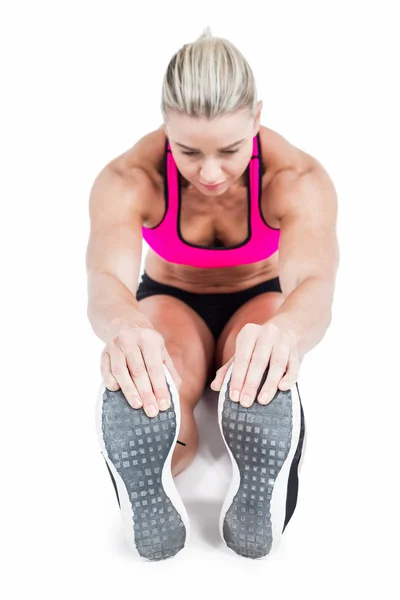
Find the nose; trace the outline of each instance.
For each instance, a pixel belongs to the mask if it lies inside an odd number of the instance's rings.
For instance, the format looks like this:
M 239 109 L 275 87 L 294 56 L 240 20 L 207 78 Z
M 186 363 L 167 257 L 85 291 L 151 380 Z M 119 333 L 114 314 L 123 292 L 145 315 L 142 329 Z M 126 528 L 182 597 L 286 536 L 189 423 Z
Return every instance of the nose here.
M 213 185 L 220 182 L 223 179 L 221 175 L 221 170 L 218 165 L 207 162 L 202 167 L 200 173 L 200 178 L 201 182 L 205 185 Z
M 201 183 L 206 186 L 211 186 L 215 185 L 219 183 L 220 182 L 216 180 L 212 182 L 206 182 L 202 181 Z
M 207 178 L 202 175 L 200 177 L 201 184 L 208 186 L 212 186 L 221 182 L 222 178 L 221 174 L 219 177 L 215 176 L 212 178 L 209 177 Z

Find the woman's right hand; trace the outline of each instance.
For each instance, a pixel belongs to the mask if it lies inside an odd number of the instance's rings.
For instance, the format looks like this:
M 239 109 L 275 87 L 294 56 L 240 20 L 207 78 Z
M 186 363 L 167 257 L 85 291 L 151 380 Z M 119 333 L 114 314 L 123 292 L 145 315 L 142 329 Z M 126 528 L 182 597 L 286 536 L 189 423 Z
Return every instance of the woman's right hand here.
M 120 388 L 129 404 L 134 408 L 139 408 L 143 405 L 145 413 L 150 417 L 156 416 L 160 410 L 166 410 L 170 405 L 170 398 L 163 365 L 165 364 L 179 392 L 182 381 L 165 346 L 164 340 L 160 333 L 150 327 L 124 327 L 111 341 L 106 344 L 101 356 L 101 373 L 106 387 L 113 392 Z

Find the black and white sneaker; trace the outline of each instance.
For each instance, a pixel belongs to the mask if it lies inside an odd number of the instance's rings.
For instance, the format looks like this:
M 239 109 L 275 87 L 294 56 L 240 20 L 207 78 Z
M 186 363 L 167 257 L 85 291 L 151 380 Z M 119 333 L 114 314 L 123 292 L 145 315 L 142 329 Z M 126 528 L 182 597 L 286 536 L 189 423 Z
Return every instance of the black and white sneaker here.
M 305 431 L 304 415 L 297 383 L 292 389 L 285 391 L 278 390 L 270 404 L 262 405 L 256 400 L 251 407 L 245 408 L 239 403 L 231 401 L 229 394 L 233 364 L 226 374 L 219 396 L 218 407 L 218 418 L 220 430 L 232 462 L 232 477 L 222 509 L 219 522 L 221 536 L 227 546 L 238 554 L 250 558 L 263 558 L 277 548 L 282 534 L 295 510 L 298 492 L 298 466 L 301 456 Z M 268 371 L 267 369 L 260 384 L 257 395 L 265 382 Z
M 96 430 L 102 453 L 113 482 L 122 516 L 125 543 L 135 556 L 154 561 L 173 557 L 187 544 L 190 532 L 188 517 L 180 495 L 176 488 L 171 471 L 171 460 L 180 428 L 180 411 L 179 394 L 168 370 L 164 364 L 164 369 L 171 400 L 171 404 L 168 410 L 159 412 L 154 418 L 148 417 L 142 408 L 134 410 L 128 402 L 120 389 L 114 392 L 107 389 L 103 382 L 100 388 L 96 405 Z

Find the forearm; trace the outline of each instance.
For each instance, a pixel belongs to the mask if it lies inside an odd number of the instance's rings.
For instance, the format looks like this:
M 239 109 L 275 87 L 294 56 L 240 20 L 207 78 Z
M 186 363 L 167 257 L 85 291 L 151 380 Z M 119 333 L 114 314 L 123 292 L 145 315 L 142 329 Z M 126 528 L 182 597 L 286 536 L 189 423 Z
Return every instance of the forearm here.
M 323 338 L 331 322 L 332 307 L 334 292 L 334 282 L 325 280 L 321 278 L 308 278 L 299 285 L 285 300 L 274 316 L 268 322 L 273 322 L 280 328 L 290 334 L 294 340 L 301 361 L 306 353 L 317 345 Z
M 138 302 L 130 290 L 117 278 L 111 274 L 103 273 L 99 273 L 88 276 L 88 302 L 87 315 L 90 323 L 96 335 L 107 344 L 124 326 L 139 326 L 152 327 L 151 323 L 144 314 L 140 311 Z

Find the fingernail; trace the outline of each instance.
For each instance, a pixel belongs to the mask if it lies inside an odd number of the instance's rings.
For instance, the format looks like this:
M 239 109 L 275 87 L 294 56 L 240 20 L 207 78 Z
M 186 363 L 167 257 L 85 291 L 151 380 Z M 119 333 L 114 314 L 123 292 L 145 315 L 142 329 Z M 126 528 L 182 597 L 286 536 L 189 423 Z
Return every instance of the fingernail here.
M 131 400 L 135 408 L 140 408 L 142 405 L 142 403 L 139 397 L 135 396 L 132 396 Z
M 242 398 L 241 402 L 243 406 L 247 407 L 250 406 L 251 400 L 249 396 L 248 395 L 244 395 Z
M 161 399 L 159 403 L 159 406 L 161 410 L 167 410 L 169 408 L 170 404 L 170 402 L 166 399 Z
M 288 389 L 290 387 L 290 383 L 286 382 L 283 382 L 279 387 L 284 390 Z
M 235 402 L 238 402 L 239 398 L 239 393 L 236 389 L 235 391 L 231 392 L 231 400 Z
M 148 407 L 147 412 L 148 416 L 153 417 L 155 417 L 158 413 L 157 407 L 153 405 L 152 405 Z
M 263 392 L 259 397 L 259 402 L 262 404 L 266 404 L 268 400 L 268 394 L 265 392 Z

